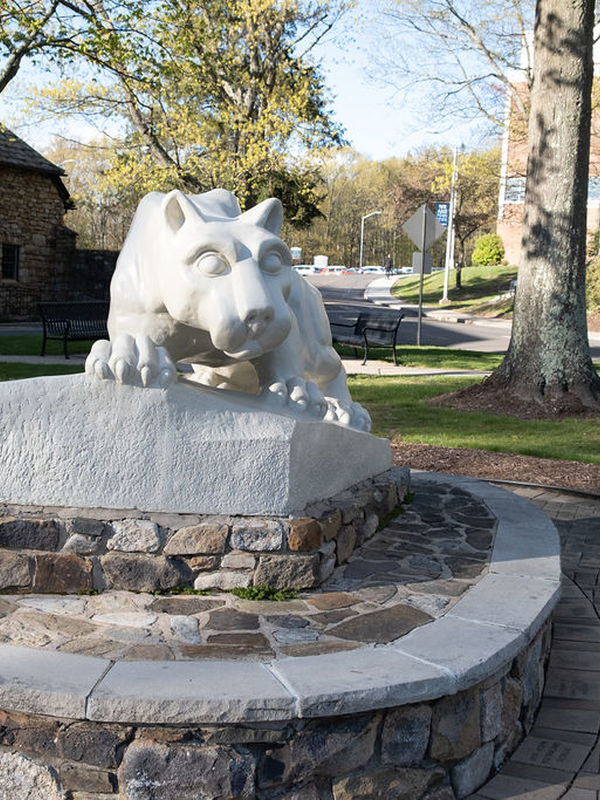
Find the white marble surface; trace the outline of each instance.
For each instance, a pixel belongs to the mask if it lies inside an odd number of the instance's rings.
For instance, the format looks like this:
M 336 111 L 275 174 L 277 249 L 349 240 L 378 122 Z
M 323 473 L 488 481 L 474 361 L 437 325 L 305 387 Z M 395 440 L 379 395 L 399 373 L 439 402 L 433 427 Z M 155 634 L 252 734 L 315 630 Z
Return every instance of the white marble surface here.
M 317 421 L 298 408 L 274 406 L 268 399 L 228 391 L 178 383 L 165 389 L 151 389 L 96 380 L 85 375 L 40 378 L 0 383 L 0 463 L 0 501 L 15 504 L 114 508 L 169 512 L 287 515 L 323 498 L 327 498 L 367 478 L 385 471 L 391 466 L 390 442 L 338 424 Z
M 206 385 L 274 396 L 287 404 L 299 406 L 316 419 L 324 418 L 361 430 L 370 430 L 370 416 L 359 404 L 352 402 L 340 357 L 332 346 L 331 333 L 320 293 L 291 269 L 291 253 L 279 235 L 284 216 L 280 200 L 269 198 L 242 213 L 235 195 L 223 188 L 189 196 L 178 190 L 150 193 L 141 200 L 118 259 L 112 280 L 108 328 L 111 339 L 94 342 L 85 367 L 90 377 L 143 387 L 166 387 L 176 381 L 175 362 L 185 359 L 192 364 L 196 379 Z

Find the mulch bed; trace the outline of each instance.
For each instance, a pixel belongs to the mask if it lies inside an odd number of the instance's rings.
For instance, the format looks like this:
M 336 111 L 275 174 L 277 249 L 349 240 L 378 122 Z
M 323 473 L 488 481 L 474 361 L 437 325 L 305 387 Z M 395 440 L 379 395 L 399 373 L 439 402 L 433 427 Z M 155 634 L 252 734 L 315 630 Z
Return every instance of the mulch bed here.
M 394 463 L 417 469 L 453 474 L 458 474 L 487 479 L 510 480 L 556 486 L 569 489 L 577 489 L 600 494 L 600 465 L 584 464 L 578 462 L 549 459 L 463 448 L 451 448 L 422 444 L 394 441 L 392 445 Z

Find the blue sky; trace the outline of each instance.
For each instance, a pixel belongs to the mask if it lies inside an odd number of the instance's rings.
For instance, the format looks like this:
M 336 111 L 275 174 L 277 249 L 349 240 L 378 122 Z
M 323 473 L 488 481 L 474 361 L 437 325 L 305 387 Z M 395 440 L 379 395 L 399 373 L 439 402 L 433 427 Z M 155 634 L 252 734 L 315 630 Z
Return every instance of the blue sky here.
M 356 53 L 352 56 L 334 44 L 329 44 L 323 53 L 327 84 L 333 96 L 333 106 L 335 117 L 346 129 L 346 135 L 352 146 L 362 154 L 377 160 L 395 156 L 401 156 L 426 144 L 454 146 L 476 141 L 477 136 L 471 124 L 463 123 L 458 124 L 451 120 L 440 120 L 436 130 L 420 113 L 421 97 L 396 90 L 389 85 L 368 76 L 368 57 L 365 51 Z

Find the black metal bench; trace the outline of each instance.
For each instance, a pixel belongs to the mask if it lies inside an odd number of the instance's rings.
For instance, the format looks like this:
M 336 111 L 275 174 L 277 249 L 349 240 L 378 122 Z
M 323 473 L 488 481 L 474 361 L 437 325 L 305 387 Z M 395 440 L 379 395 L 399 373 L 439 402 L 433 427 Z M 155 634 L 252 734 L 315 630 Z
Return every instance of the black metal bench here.
M 49 339 L 55 339 L 62 340 L 65 358 L 69 358 L 67 345 L 68 341 L 78 341 L 90 339 L 108 338 L 107 322 L 109 306 L 109 301 L 76 301 L 72 302 L 46 302 L 38 304 L 43 326 L 43 336 L 41 356 L 45 356 L 46 344 Z
M 380 347 L 391 347 L 393 355 L 394 365 L 398 364 L 396 351 L 398 331 L 404 314 L 400 312 L 391 312 L 361 311 L 357 316 L 342 318 L 331 309 L 327 309 L 332 335 L 333 344 L 349 345 L 354 348 L 355 355 L 358 359 L 358 348 L 363 350 L 363 365 L 367 362 L 369 346 Z

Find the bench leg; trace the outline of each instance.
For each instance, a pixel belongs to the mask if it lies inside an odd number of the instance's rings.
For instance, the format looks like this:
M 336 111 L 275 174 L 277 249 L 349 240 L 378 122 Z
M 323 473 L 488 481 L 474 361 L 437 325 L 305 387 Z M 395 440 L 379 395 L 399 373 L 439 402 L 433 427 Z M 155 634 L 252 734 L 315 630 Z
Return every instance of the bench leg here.
M 364 349 L 364 354 L 363 358 L 362 365 L 365 365 L 367 361 L 368 355 L 368 345 L 366 341 L 365 340 Z
M 393 345 L 393 353 L 394 365 L 397 366 L 398 366 L 398 364 L 396 352 L 396 347 L 397 346 Z
M 47 339 L 45 331 L 43 334 L 42 348 L 41 351 L 41 357 L 45 356 L 46 345 Z
M 66 332 L 63 338 L 63 346 L 65 359 L 69 359 L 68 349 L 67 342 L 67 334 Z

